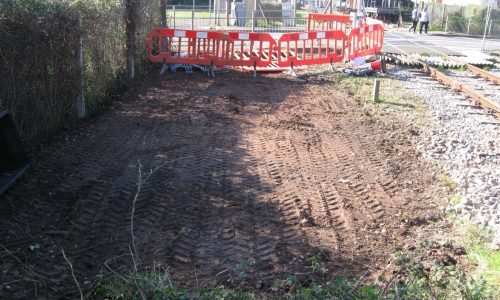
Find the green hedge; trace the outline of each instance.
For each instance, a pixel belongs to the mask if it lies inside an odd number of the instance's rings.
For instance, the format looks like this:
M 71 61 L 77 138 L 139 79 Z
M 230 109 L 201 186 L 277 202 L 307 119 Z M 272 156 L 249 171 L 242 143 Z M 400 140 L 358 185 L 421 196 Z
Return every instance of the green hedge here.
M 1 109 L 7 109 L 11 111 L 22 135 L 26 137 L 38 136 L 69 123 L 73 117 L 74 106 L 72 101 L 77 97 L 78 85 L 78 70 L 76 62 L 76 51 L 78 44 L 78 13 L 62 4 L 37 1 L 6 1 L 0 4 L 0 67 L 0 100 Z
M 74 102 L 79 93 L 80 70 L 78 62 L 79 36 L 83 35 L 85 69 L 85 95 L 87 110 L 90 114 L 98 112 L 105 103 L 124 88 L 126 75 L 124 3 L 120 0 L 69 1 L 63 0 L 1 0 L 0 8 L 0 110 L 9 109 L 13 115 L 22 136 L 27 139 L 31 139 L 51 135 L 54 131 L 71 126 L 76 116 Z M 146 71 L 148 65 L 145 54 L 144 38 L 149 29 L 159 24 L 159 1 L 141 1 L 139 9 L 139 21 L 137 33 L 136 72 L 140 75 Z M 81 19 L 82 27 L 78 26 Z

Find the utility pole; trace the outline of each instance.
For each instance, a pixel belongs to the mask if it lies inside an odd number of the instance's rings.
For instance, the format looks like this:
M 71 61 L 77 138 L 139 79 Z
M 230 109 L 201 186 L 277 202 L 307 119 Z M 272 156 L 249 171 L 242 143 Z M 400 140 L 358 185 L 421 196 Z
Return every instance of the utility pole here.
M 482 43 L 481 52 L 485 52 L 485 44 L 487 31 L 491 16 L 491 13 L 493 4 L 493 0 L 490 0 L 488 3 L 487 11 L 485 21 L 485 26 L 483 35 L 483 39 Z

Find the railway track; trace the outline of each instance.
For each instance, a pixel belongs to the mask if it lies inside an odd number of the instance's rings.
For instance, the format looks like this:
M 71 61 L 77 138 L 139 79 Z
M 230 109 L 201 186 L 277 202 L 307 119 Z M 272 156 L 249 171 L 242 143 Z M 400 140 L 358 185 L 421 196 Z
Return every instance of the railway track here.
M 444 74 L 456 82 L 471 88 L 475 92 L 482 95 L 489 100 L 492 104 L 496 106 L 500 106 L 500 87 L 497 83 L 500 79 L 492 74 L 481 69 L 477 70 L 487 73 L 483 75 L 479 73 L 471 71 L 470 67 L 475 68 L 474 66 L 467 66 L 467 70 L 464 71 L 460 70 L 455 70 L 451 69 L 442 71 Z
M 437 68 L 422 60 L 411 56 L 407 58 L 399 56 L 394 56 L 388 55 L 388 61 L 398 64 L 419 67 L 425 73 L 429 75 L 434 79 L 456 91 L 463 93 L 469 98 L 473 100 L 473 104 L 484 108 L 487 114 L 491 114 L 500 119 L 500 85 L 500 77 L 494 74 L 467 63 L 459 59 L 450 57 L 445 57 L 439 60 L 429 60 L 432 62 L 438 61 L 442 63 L 438 65 L 443 66 L 442 62 L 449 62 L 447 66 L 454 67 L 460 67 L 465 69 L 465 71 L 460 71 L 452 69 L 443 69 Z
M 493 83 L 500 84 L 500 77 L 494 74 L 477 67 L 470 64 L 467 64 L 467 70 L 483 78 L 488 80 Z
M 420 63 L 421 68 L 395 67 L 390 71 L 393 77 L 399 79 L 405 88 L 416 94 L 425 106 L 425 113 L 415 120 L 415 124 L 424 123 L 422 130 L 415 140 L 418 149 L 427 160 L 436 162 L 442 169 L 445 174 L 455 182 L 457 187 L 456 192 L 460 200 L 451 205 L 449 209 L 460 217 L 482 226 L 491 226 L 495 241 L 500 241 L 500 215 L 497 207 L 500 195 L 500 188 L 497 183 L 500 176 L 500 125 L 498 118 L 498 102 L 495 103 L 499 86 L 488 80 L 471 72 L 471 68 L 462 68 L 458 70 L 436 68 Z M 493 109 L 485 107 L 485 105 L 492 105 Z

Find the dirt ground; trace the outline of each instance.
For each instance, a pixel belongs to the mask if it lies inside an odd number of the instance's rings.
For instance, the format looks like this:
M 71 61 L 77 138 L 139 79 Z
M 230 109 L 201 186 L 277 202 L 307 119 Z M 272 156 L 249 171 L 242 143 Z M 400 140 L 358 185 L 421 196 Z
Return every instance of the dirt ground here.
M 0 243 L 1 281 L 0 298 L 32 299 L 36 295 L 41 298 L 74 297 L 78 295 L 69 267 L 62 254 L 64 250 L 84 291 L 90 293 L 101 271 L 118 270 L 131 267 L 131 211 L 137 191 L 138 167 L 142 166 L 144 180 L 152 169 L 157 169 L 144 183 L 136 201 L 134 217 L 134 233 L 140 264 L 167 269 L 175 283 L 188 287 L 208 287 L 220 284 L 237 285 L 249 290 L 269 290 L 274 281 L 289 274 L 300 276 L 305 282 L 311 274 L 311 257 L 321 256 L 328 276 L 339 274 L 361 276 L 368 270 L 374 276 L 385 268 L 391 254 L 416 240 L 418 235 L 434 235 L 433 222 L 441 218 L 436 202 L 443 191 L 410 143 L 396 121 L 373 116 L 347 93 L 328 80 L 303 80 L 283 75 L 259 75 L 256 79 L 248 74 L 232 72 L 209 79 L 201 74 L 181 73 L 156 76 L 125 95 L 103 114 L 90 120 L 79 128 L 63 135 L 34 155 L 33 169 L 0 199 Z

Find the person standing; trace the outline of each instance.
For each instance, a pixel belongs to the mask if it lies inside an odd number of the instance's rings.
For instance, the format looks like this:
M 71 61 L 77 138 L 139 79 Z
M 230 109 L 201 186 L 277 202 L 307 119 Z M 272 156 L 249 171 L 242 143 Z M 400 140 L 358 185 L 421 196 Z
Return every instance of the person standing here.
M 422 34 L 422 30 L 424 26 L 425 28 L 425 32 L 427 35 L 428 31 L 429 19 L 429 15 L 427 11 L 427 8 L 426 8 L 422 11 L 420 19 L 420 34 Z
M 412 25 L 409 29 L 409 34 L 413 30 L 414 33 L 416 33 L 416 28 L 419 20 L 418 13 L 418 6 L 415 6 L 412 12 Z

